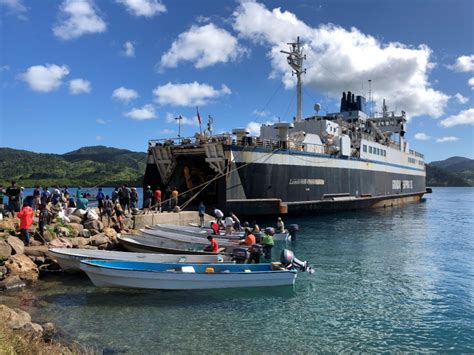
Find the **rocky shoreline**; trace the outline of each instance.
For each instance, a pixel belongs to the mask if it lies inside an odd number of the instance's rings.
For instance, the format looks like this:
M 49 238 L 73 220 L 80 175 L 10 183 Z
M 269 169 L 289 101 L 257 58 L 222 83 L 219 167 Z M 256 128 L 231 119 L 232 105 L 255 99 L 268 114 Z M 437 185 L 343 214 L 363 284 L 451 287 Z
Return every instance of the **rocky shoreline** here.
M 94 209 L 83 210 L 75 209 L 65 218 L 56 218 L 54 222 L 47 225 L 42 236 L 37 229 L 37 217 L 30 230 L 31 240 L 31 245 L 25 246 L 20 237 L 18 217 L 3 218 L 0 222 L 0 295 L 7 290 L 28 286 L 33 284 L 46 273 L 60 271 L 60 267 L 55 260 L 48 255 L 48 248 L 53 247 L 114 250 L 119 248 L 117 236 L 121 231 L 117 224 L 107 226 L 98 219 L 98 211 Z M 14 347 L 19 344 L 33 344 L 38 347 L 41 343 L 50 344 L 55 334 L 55 326 L 51 323 L 38 324 L 32 321 L 29 313 L 19 308 L 10 308 L 4 304 L 0 304 L 0 324 L 5 328 L 0 331 L 4 336 L 0 339 L 3 346 L 11 342 L 10 347 Z M 60 344 L 55 344 L 53 353 L 59 353 L 70 352 L 70 349 Z M 123 225 L 128 231 L 132 223 L 130 216 L 125 221 Z M 7 350 L 0 348 L 0 352 Z M 18 353 L 12 349 L 11 353 Z

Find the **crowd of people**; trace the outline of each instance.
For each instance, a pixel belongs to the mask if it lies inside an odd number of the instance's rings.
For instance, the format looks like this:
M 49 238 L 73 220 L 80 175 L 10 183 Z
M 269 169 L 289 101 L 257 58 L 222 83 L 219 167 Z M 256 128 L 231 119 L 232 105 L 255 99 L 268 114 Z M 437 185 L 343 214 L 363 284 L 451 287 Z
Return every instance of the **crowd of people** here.
M 210 222 L 210 227 L 212 231 L 212 235 L 207 236 L 210 244 L 205 250 L 217 253 L 219 249 L 218 240 L 213 236 L 221 235 L 221 229 L 225 230 L 225 236 L 229 236 L 236 231 L 240 232 L 244 231 L 244 236 L 238 243 L 247 249 L 249 254 L 247 261 L 249 263 L 259 263 L 262 254 L 266 261 L 271 261 L 272 257 L 272 251 L 274 244 L 274 237 L 275 233 L 281 233 L 285 231 L 285 226 L 280 216 L 278 217 L 276 230 L 272 227 L 267 227 L 262 231 L 255 220 L 250 224 L 247 222 L 241 223 L 239 219 L 233 212 L 229 212 L 226 216 L 221 210 L 216 208 L 214 211 L 215 221 Z M 199 206 L 200 226 L 204 228 L 204 219 L 205 207 L 202 201 Z

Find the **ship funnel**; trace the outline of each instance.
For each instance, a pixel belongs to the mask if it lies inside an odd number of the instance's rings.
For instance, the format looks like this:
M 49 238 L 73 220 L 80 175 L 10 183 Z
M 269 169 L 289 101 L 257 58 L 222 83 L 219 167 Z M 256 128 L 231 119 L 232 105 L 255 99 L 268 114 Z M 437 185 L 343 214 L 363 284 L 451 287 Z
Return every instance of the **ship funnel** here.
M 295 126 L 291 123 L 283 122 L 280 123 L 278 123 L 274 124 L 274 128 L 279 130 L 278 131 L 279 145 L 281 149 L 287 149 L 288 145 L 289 133 L 289 129 L 291 129 Z

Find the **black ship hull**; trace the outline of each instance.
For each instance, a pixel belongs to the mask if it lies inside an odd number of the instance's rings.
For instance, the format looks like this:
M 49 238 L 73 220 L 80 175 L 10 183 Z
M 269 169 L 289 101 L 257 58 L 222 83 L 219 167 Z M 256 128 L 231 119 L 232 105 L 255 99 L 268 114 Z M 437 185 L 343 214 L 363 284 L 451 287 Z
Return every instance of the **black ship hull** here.
M 225 171 L 219 173 L 210 168 L 203 155 L 185 155 L 176 157 L 176 164 L 169 180 L 165 184 L 153 162 L 148 164 L 144 183 L 153 187 L 177 187 L 179 192 L 192 190 L 181 198 L 180 204 L 192 198 L 191 206 L 203 201 L 209 208 L 214 206 L 243 215 L 267 215 L 311 213 L 392 206 L 404 203 L 419 201 L 425 192 L 425 172 L 422 168 L 356 159 L 343 159 L 327 155 L 285 151 L 274 151 L 255 148 L 251 150 L 227 146 L 225 150 L 227 155 Z M 213 180 L 209 185 L 204 184 Z

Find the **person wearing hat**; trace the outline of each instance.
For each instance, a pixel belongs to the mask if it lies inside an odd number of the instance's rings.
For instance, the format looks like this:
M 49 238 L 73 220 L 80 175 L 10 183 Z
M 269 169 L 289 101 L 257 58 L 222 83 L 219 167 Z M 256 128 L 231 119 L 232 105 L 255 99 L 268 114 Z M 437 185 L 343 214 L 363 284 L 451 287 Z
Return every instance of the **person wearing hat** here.
M 148 185 L 145 190 L 144 192 L 144 196 L 143 207 L 145 213 L 148 213 L 150 210 L 152 202 L 153 194 L 153 190 L 152 192 L 151 186 Z
M 263 251 L 265 259 L 271 261 L 272 257 L 272 249 L 274 245 L 274 241 L 273 236 L 275 232 L 274 228 L 270 227 L 266 227 L 264 231 L 264 236 L 261 243 L 263 247 Z
M 279 233 L 283 233 L 285 231 L 285 227 L 284 222 L 283 222 L 281 217 L 278 217 L 277 223 L 277 227 L 276 232 Z

